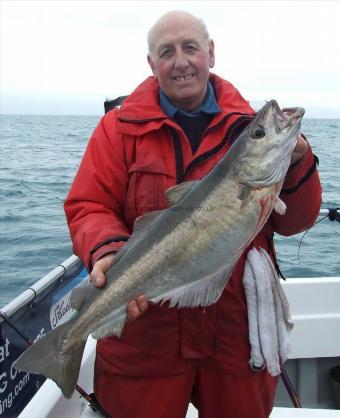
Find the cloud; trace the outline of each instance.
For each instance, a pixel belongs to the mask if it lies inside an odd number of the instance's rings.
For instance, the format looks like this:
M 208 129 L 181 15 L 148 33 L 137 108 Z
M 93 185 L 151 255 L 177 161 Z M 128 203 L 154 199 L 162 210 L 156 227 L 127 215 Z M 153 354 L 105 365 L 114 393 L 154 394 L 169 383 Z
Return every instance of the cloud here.
M 151 74 L 146 61 L 146 33 L 154 21 L 164 12 L 175 9 L 184 9 L 204 18 L 215 42 L 217 61 L 215 71 L 223 77 L 232 81 L 246 98 L 260 100 L 274 97 L 280 100 L 310 106 L 322 106 L 339 109 L 340 86 L 336 81 L 340 72 L 340 55 L 335 53 L 340 43 L 340 32 L 338 28 L 338 17 L 340 13 L 340 3 L 323 1 L 306 2 L 291 1 L 287 2 L 245 1 L 239 2 L 141 1 L 137 2 L 103 1 L 48 1 L 15 1 L 1 3 L 1 84 L 4 95 L 2 99 L 2 112 L 26 113 L 30 108 L 33 113 L 73 113 L 82 112 L 97 113 L 106 96 L 114 97 L 131 92 L 145 77 Z

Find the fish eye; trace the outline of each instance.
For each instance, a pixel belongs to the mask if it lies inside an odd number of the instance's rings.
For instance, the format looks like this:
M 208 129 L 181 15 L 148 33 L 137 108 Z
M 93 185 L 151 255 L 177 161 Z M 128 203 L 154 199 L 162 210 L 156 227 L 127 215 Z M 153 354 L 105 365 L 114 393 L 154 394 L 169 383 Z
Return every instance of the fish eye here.
M 259 125 L 259 126 L 254 127 L 253 131 L 252 129 L 252 134 L 251 136 L 257 139 L 263 138 L 265 135 L 265 131 L 263 127 Z

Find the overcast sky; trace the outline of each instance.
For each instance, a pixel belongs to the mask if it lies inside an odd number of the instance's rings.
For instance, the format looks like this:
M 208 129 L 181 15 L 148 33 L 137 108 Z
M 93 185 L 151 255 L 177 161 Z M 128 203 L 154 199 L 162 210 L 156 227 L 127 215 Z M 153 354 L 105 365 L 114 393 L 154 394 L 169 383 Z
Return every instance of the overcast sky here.
M 111 98 L 130 93 L 145 77 L 151 74 L 146 59 L 146 34 L 149 28 L 160 15 L 170 10 L 180 9 L 188 11 L 204 19 L 212 38 L 215 42 L 216 64 L 213 71 L 232 82 L 240 91 L 243 96 L 252 101 L 260 101 L 276 98 L 281 106 L 303 106 L 307 109 L 306 117 L 340 117 L 340 2 L 336 1 L 116 1 L 20 1 L 1 0 L 1 113 L 54 114 L 103 114 L 103 102 L 107 96 Z

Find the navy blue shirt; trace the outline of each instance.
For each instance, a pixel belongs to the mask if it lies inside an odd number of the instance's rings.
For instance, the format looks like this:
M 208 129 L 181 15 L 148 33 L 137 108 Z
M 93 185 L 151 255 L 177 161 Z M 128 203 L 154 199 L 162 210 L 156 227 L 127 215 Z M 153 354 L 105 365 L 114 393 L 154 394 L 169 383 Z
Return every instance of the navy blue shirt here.
M 199 108 L 192 112 L 186 112 L 177 108 L 169 99 L 161 89 L 159 95 L 160 105 L 166 114 L 176 122 L 180 126 L 181 126 L 190 142 L 193 154 L 196 152 L 200 144 L 203 132 L 206 129 L 213 118 L 217 113 L 221 112 L 221 110 L 217 103 L 212 85 L 208 80 L 207 92 L 202 104 Z
M 208 81 L 207 92 L 203 102 L 199 109 L 192 112 L 186 112 L 179 109 L 171 102 L 164 92 L 160 88 L 159 95 L 160 105 L 164 111 L 170 118 L 174 118 L 176 112 L 182 113 L 187 116 L 192 117 L 198 116 L 201 113 L 212 114 L 216 114 L 222 111 L 221 110 L 216 100 L 213 88 L 210 81 Z

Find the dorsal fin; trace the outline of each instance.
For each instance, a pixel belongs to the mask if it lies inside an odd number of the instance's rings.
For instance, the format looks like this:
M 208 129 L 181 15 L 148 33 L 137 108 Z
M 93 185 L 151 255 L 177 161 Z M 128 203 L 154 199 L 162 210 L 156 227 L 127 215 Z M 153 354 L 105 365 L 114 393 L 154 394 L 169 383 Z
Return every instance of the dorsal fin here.
M 251 200 L 253 199 L 253 195 L 251 193 L 251 188 L 246 185 L 242 185 L 238 197 L 241 201 L 241 208 L 243 208 L 248 205 Z
M 156 210 L 154 211 L 145 213 L 145 214 L 135 219 L 133 231 L 129 239 L 122 249 L 119 250 L 116 255 L 115 264 L 129 248 L 139 239 L 141 235 L 147 232 L 155 220 L 163 210 Z
M 240 188 L 240 193 L 239 191 L 238 198 L 242 201 L 247 200 L 249 197 L 251 190 L 251 188 L 246 185 L 242 185 Z
M 161 212 L 164 212 L 161 210 L 157 210 L 149 212 L 148 212 L 139 217 L 135 219 L 133 231 L 133 233 L 129 240 L 134 236 L 138 235 L 148 230 L 151 225 Z
M 200 180 L 192 180 L 194 181 L 189 181 L 181 183 L 172 187 L 165 191 L 165 196 L 170 206 L 174 205 L 184 197 L 199 181 Z

